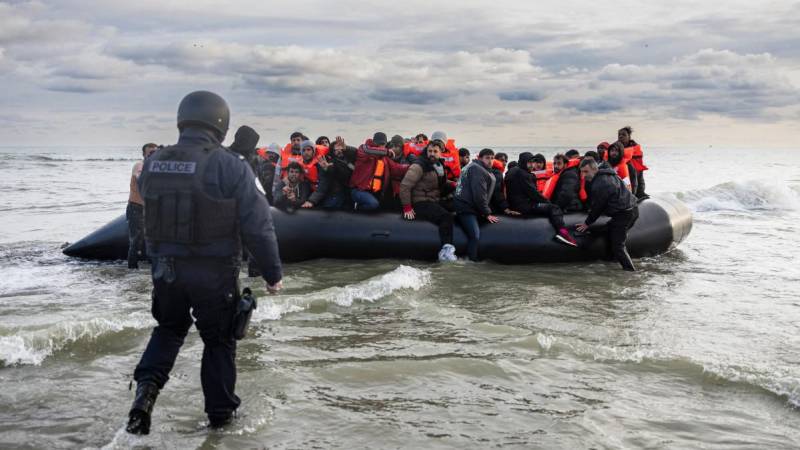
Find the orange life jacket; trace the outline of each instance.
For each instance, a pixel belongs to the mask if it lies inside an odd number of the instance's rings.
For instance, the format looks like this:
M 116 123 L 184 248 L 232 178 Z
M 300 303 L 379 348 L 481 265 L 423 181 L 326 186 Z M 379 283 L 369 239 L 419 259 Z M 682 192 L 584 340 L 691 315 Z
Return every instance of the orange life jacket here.
M 461 168 L 458 153 L 458 149 L 456 148 L 454 139 L 448 139 L 448 140 L 442 153 L 441 158 L 444 162 L 444 164 L 448 169 L 448 179 L 456 181 L 460 178 Z
M 386 164 L 383 158 L 376 160 L 375 169 L 373 175 L 372 181 L 370 183 L 370 190 L 375 193 L 380 193 L 383 187 L 383 179 L 385 172 Z
M 533 172 L 536 179 L 537 190 L 542 193 L 545 189 L 547 181 L 554 175 L 553 171 L 552 162 L 546 162 L 545 169 Z
M 541 191 L 543 196 L 549 200 L 550 200 L 553 194 L 556 187 L 561 174 L 567 169 L 571 169 L 577 167 L 580 163 L 580 159 L 575 158 L 568 161 L 563 169 L 558 173 L 554 173 L 546 182 L 544 189 Z M 585 192 L 584 184 L 585 183 L 581 183 L 584 190 Z
M 282 172 L 292 162 L 297 162 L 302 164 L 302 157 L 301 153 L 295 154 L 292 153 L 292 144 L 288 143 L 282 150 L 280 156 L 281 156 L 280 165 Z
M 625 182 L 626 186 L 630 186 L 631 181 L 628 166 L 627 164 L 630 160 L 633 154 L 633 146 L 625 149 L 622 159 L 618 165 L 612 167 L 616 172 L 619 178 Z M 608 162 L 608 152 L 606 152 L 603 159 Z
M 626 153 L 628 152 L 628 149 L 631 149 L 631 155 L 630 160 L 637 172 L 641 172 L 649 169 L 643 162 L 643 153 L 640 144 L 636 144 L 632 146 L 625 149 Z
M 265 160 L 268 160 L 267 151 L 267 147 L 257 148 L 256 152 L 258 156 Z

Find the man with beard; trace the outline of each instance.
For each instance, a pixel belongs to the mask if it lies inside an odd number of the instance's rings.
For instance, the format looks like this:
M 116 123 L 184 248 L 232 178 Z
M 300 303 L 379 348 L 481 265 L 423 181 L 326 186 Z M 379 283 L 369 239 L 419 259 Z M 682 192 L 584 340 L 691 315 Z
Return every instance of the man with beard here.
M 400 199 L 403 209 L 403 217 L 408 220 L 422 219 L 433 223 L 439 227 L 439 233 L 441 248 L 438 255 L 439 261 L 456 261 L 455 248 L 453 244 L 453 215 L 439 203 L 453 188 L 447 179 L 444 166 L 441 157 L 442 148 L 439 141 L 433 141 L 428 145 L 425 153 L 410 166 L 400 185 Z

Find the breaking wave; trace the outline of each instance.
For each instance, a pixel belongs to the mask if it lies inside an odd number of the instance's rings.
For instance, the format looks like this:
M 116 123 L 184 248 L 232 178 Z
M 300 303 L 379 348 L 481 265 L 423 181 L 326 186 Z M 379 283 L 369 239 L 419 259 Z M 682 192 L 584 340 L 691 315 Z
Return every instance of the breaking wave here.
M 677 193 L 676 197 L 686 203 L 694 212 L 727 211 L 763 211 L 800 210 L 800 192 L 797 188 L 784 183 L 753 180 L 754 181 L 728 182 L 705 189 Z
M 274 298 L 270 298 L 260 304 L 254 313 L 254 320 L 276 320 L 289 313 L 301 311 L 307 309 L 314 303 L 328 303 L 348 307 L 356 300 L 372 302 L 385 297 L 399 290 L 406 289 L 418 290 L 430 283 L 431 276 L 429 271 L 402 265 L 391 271 L 358 283 L 341 287 L 333 287 L 301 295 L 285 295 Z
M 39 365 L 48 357 L 74 343 L 92 343 L 110 334 L 119 333 L 128 330 L 140 330 L 150 328 L 155 324 L 150 313 L 143 311 L 114 318 L 95 318 L 87 320 L 67 321 L 36 330 L 21 330 L 12 335 L 0 336 L 0 366 L 25 365 Z M 350 306 L 356 301 L 376 301 L 402 289 L 417 290 L 430 283 L 430 272 L 402 265 L 394 270 L 358 283 L 341 287 L 333 287 L 301 295 L 284 295 L 263 300 L 254 314 L 254 321 L 275 320 L 289 313 L 305 310 L 315 303 L 324 302 L 346 307 Z
M 21 331 L 16 334 L 8 336 L 0 336 L 0 366 L 23 365 L 39 365 L 49 356 L 71 344 L 78 342 L 93 342 L 107 334 L 121 332 L 127 329 L 144 329 L 153 326 L 152 316 L 143 312 L 127 315 L 121 318 L 98 318 L 82 321 L 69 321 L 45 328 L 33 331 Z

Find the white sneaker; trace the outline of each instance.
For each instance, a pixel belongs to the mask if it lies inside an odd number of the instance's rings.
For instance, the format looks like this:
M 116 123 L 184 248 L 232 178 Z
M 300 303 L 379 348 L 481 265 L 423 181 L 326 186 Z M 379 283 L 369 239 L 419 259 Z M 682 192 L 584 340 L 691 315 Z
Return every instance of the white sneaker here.
M 457 257 L 455 253 L 455 247 L 450 244 L 445 244 L 441 249 L 438 255 L 438 260 L 441 262 L 448 262 L 457 261 Z

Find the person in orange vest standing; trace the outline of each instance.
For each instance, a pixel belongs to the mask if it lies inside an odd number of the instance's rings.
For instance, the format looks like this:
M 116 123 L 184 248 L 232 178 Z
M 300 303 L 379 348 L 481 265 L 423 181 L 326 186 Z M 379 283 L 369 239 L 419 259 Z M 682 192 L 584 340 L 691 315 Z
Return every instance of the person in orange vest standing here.
M 626 150 L 630 149 L 631 157 L 630 161 L 636 172 L 636 179 L 634 184 L 636 188 L 634 193 L 638 199 L 645 199 L 650 197 L 645 192 L 645 182 L 643 176 L 643 172 L 649 169 L 643 162 L 643 152 L 641 146 L 631 138 L 633 130 L 630 126 L 626 126 L 618 130 L 618 140 Z

